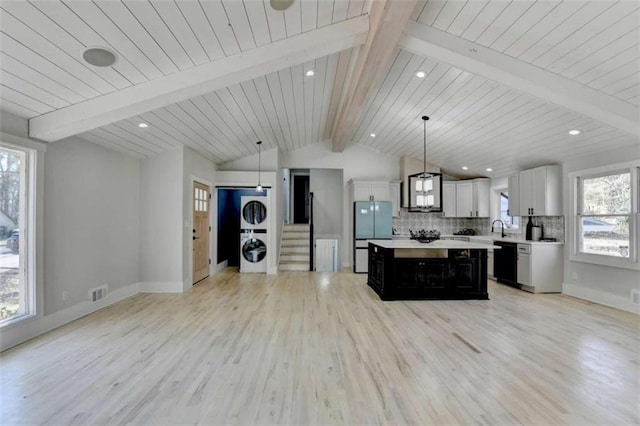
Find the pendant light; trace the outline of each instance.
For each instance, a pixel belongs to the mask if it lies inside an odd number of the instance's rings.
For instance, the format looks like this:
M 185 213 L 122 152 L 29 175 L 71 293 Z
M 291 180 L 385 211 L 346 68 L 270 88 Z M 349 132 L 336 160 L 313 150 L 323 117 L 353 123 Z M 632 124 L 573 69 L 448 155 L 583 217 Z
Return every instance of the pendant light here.
M 263 192 L 263 188 L 261 184 L 261 147 L 262 141 L 257 141 L 259 157 L 258 170 L 258 183 L 255 190 L 257 192 Z
M 442 175 L 439 173 L 433 173 L 427 172 L 426 168 L 427 126 L 428 116 L 422 116 L 423 124 L 423 172 L 409 176 L 409 186 L 410 190 L 409 205 L 409 211 L 420 212 L 442 212 Z

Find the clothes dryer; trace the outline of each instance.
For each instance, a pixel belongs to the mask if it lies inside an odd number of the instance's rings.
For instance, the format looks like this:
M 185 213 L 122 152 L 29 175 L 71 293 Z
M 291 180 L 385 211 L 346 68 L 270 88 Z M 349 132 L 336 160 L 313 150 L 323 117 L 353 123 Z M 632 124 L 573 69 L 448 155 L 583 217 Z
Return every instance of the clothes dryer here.
M 243 230 L 259 229 L 260 230 L 267 230 L 267 223 L 268 211 L 267 207 L 268 201 L 268 196 L 241 196 L 241 207 L 240 211 L 241 219 L 241 224 L 240 228 Z

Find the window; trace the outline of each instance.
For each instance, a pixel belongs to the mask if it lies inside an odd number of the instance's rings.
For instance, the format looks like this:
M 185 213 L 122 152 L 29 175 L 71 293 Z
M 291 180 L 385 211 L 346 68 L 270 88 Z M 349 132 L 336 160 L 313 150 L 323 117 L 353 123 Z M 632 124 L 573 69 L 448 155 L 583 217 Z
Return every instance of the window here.
M 507 191 L 500 191 L 500 209 L 499 207 L 500 214 L 500 218 L 504 223 L 506 228 L 515 230 L 519 229 L 519 224 L 520 218 L 516 216 L 509 216 L 509 199 Z
M 638 164 L 580 172 L 572 175 L 574 194 L 573 198 L 575 211 L 574 222 L 573 260 L 579 260 L 606 265 L 637 268 L 638 262 L 637 220 L 638 208 Z
M 30 169 L 29 164 L 30 157 L 29 152 L 0 145 L 0 325 L 4 325 L 34 314 L 35 310 L 34 289 L 27 271 L 30 260 L 30 243 L 29 209 L 31 205 L 29 195 L 30 189 L 28 173 Z

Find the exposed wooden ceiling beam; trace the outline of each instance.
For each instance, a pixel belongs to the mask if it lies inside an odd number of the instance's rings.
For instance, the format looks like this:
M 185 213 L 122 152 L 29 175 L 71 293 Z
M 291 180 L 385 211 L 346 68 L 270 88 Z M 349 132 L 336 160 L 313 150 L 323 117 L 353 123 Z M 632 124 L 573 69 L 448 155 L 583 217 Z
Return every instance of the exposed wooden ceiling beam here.
M 123 119 L 185 100 L 311 60 L 360 45 L 365 42 L 369 28 L 369 16 L 362 16 L 279 41 L 180 72 L 101 96 L 36 117 L 29 120 L 29 133 L 30 137 L 50 142 L 100 127 Z
M 360 47 L 355 65 L 343 103 L 336 121 L 332 147 L 333 151 L 340 152 L 344 149 L 348 142 L 353 138 L 368 102 L 377 89 L 392 63 L 397 46 L 418 0 L 378 0 L 373 2 L 370 14 L 370 29 L 366 42 Z
M 602 123 L 610 125 L 640 138 L 640 110 L 631 104 L 548 71 L 474 43 L 422 24 L 412 22 L 407 26 L 406 35 L 400 42 L 401 47 L 416 54 L 437 60 L 528 94 L 584 115 Z

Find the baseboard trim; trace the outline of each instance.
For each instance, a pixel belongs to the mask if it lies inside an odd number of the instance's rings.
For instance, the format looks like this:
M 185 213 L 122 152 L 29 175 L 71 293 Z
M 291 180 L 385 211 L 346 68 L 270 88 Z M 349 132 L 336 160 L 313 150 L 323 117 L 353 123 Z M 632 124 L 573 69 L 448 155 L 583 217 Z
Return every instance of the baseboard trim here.
M 179 281 L 174 282 L 139 282 L 139 293 L 183 293 L 184 291 L 183 283 Z
M 624 298 L 624 297 L 577 284 L 569 283 L 563 283 L 562 288 L 562 293 L 574 297 L 582 299 L 632 313 L 640 314 L 640 306 L 632 304 L 630 298 Z
M 105 298 L 97 302 L 84 301 L 68 308 L 53 313 L 45 316 L 38 316 L 13 324 L 3 327 L 0 331 L 0 352 L 4 351 L 71 322 L 139 293 L 139 283 L 135 283 L 128 286 L 109 292 Z

